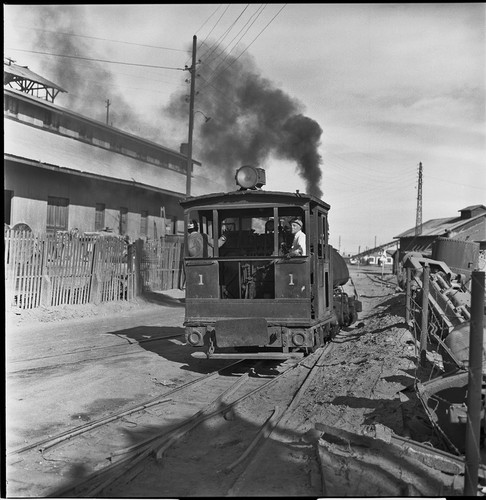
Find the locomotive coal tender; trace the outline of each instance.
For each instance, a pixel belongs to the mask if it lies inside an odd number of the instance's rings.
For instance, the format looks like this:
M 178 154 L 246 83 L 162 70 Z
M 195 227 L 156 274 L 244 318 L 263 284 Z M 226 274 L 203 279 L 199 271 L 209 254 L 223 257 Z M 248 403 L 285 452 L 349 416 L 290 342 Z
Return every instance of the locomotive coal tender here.
M 186 284 L 185 319 L 186 340 L 189 345 L 202 348 L 192 356 L 208 358 L 251 358 L 278 359 L 309 354 L 329 340 L 341 327 L 350 325 L 356 321 L 361 305 L 356 295 L 346 293 L 342 287 L 350 279 L 347 265 L 337 251 L 328 244 L 328 204 L 314 196 L 297 192 L 273 192 L 262 190 L 265 180 L 265 170 L 252 166 L 243 166 L 236 171 L 237 190 L 186 198 L 179 202 L 184 210 L 186 231 L 184 244 L 185 252 L 184 260 Z M 295 231 L 300 231 L 301 252 L 291 251 Z

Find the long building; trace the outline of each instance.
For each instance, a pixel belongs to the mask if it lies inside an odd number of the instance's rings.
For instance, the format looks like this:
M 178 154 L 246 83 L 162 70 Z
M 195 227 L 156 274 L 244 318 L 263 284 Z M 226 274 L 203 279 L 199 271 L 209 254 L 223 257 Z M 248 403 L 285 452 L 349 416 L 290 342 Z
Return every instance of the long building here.
M 4 223 L 11 227 L 27 227 L 37 233 L 78 229 L 81 233 L 106 230 L 132 238 L 156 238 L 169 234 L 181 234 L 183 230 L 182 211 L 178 201 L 185 196 L 187 173 L 187 156 L 180 151 L 176 151 L 56 105 L 54 101 L 57 94 L 65 90 L 28 69 L 8 61 L 4 66 Z M 196 173 L 202 163 L 192 160 L 192 195 L 204 194 L 215 190 L 215 181 L 204 178 Z

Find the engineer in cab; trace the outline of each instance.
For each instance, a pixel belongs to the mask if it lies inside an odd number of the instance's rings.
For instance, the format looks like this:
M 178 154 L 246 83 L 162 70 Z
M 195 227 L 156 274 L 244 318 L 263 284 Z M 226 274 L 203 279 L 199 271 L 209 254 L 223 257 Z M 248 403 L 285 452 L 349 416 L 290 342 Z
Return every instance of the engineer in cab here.
M 291 228 L 291 232 L 293 236 L 293 242 L 288 254 L 289 257 L 293 257 L 305 255 L 306 251 L 306 236 L 302 229 L 303 223 L 301 219 L 297 218 L 293 218 L 290 222 Z
M 188 253 L 189 257 L 198 258 L 204 258 L 209 256 L 209 252 L 212 255 L 213 246 L 206 234 L 201 234 L 199 231 L 199 226 L 197 220 L 191 220 L 188 224 L 187 228 L 188 234 Z M 226 236 L 222 235 L 218 240 L 218 247 L 221 247 L 226 241 Z M 210 251 L 207 251 L 210 247 Z

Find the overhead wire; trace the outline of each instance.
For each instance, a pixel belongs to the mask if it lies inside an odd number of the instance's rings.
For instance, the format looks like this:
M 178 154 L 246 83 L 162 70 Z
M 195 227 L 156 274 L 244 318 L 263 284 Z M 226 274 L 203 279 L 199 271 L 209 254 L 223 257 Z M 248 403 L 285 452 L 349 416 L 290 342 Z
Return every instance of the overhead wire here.
M 173 51 L 184 52 L 188 51 L 185 49 L 178 49 L 174 48 L 151 45 L 112 39 L 79 34 L 75 33 L 63 32 L 45 29 L 41 28 L 29 27 L 17 26 L 17 28 L 23 29 L 31 31 L 39 31 L 56 34 L 57 35 L 62 35 L 83 38 L 124 44 L 142 47 Z
M 239 56 L 234 59 L 228 67 L 229 67 L 245 53 L 268 27 L 275 19 L 287 5 L 288 4 L 284 4 L 280 10 L 275 15 L 265 26 L 252 41 L 239 55 Z
M 206 40 L 210 37 L 211 34 L 219 23 L 229 8 L 231 4 L 226 5 L 226 9 L 224 11 L 213 26 L 209 32 L 206 36 L 206 37 L 201 44 L 201 46 L 205 44 Z
M 246 52 L 248 49 L 269 26 L 286 6 L 288 4 L 284 4 L 280 9 L 260 31 L 253 39 L 249 45 L 236 57 L 227 65 L 222 70 L 226 70 L 230 68 L 234 62 L 240 58 L 244 52 Z M 217 73 L 213 71 L 206 80 L 206 85 L 202 87 L 199 91 L 202 91 L 209 85 L 216 89 L 212 84 L 211 86 L 211 80 L 214 80 L 221 72 Z M 256 14 L 256 17 L 252 22 L 250 26 L 240 38 L 238 42 L 245 36 L 249 29 L 260 16 L 264 9 L 268 4 L 264 4 L 266 5 L 262 8 L 256 11 L 253 15 L 254 17 Z M 223 96 L 225 91 L 218 90 Z M 232 26 L 235 24 L 233 22 Z
M 119 61 L 106 60 L 72 55 L 60 54 L 56 54 L 47 52 L 30 50 L 20 49 L 7 48 L 7 50 L 11 50 L 30 53 L 52 56 L 57 57 L 62 57 L 66 58 L 83 60 L 100 62 L 112 64 L 117 64 L 121 65 L 141 67 L 161 69 L 176 70 L 184 71 L 184 68 L 170 67 L 166 66 L 154 65 L 143 64 L 137 63 L 130 63 Z
M 221 44 L 232 29 L 236 24 L 243 14 L 248 8 L 250 4 L 247 4 L 237 17 L 220 37 L 211 47 L 209 47 L 207 52 L 202 54 L 201 57 L 204 58 L 209 58 L 214 52 Z
M 206 24 L 213 16 L 222 6 L 220 3 L 215 10 L 213 12 L 203 23 L 195 32 L 196 35 Z
M 230 42 L 227 49 L 221 53 L 218 57 L 225 53 L 223 60 L 219 62 L 215 68 L 212 68 L 212 72 L 208 76 L 208 80 L 212 79 L 220 73 L 216 73 L 218 69 L 226 60 L 236 48 L 243 38 L 248 32 L 263 12 L 266 6 L 266 5 L 259 7 L 255 13 L 251 16 L 245 24 Z M 246 30 L 241 36 L 238 41 L 230 50 L 229 47 L 233 42 L 238 35 L 242 32 L 249 23 L 249 25 Z M 211 70 L 211 65 L 208 65 L 210 68 Z

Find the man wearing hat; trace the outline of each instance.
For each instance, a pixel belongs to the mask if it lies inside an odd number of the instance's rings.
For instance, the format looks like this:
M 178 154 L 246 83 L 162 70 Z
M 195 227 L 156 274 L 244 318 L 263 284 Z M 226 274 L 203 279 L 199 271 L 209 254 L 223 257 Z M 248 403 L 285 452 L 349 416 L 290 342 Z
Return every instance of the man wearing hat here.
M 211 254 L 212 256 L 213 245 L 209 240 L 206 234 L 202 234 L 198 231 L 199 227 L 197 220 L 190 220 L 187 227 L 188 233 L 188 253 L 190 257 L 200 258 L 208 256 L 208 248 L 211 249 Z M 226 241 L 226 236 L 222 235 L 218 240 L 218 247 L 221 247 Z
M 301 219 L 297 218 L 293 218 L 290 222 L 291 226 L 291 232 L 294 236 L 293 243 L 288 255 L 291 256 L 300 256 L 305 255 L 306 251 L 306 236 L 302 229 L 303 224 Z
M 188 247 L 188 255 L 191 257 L 203 257 L 203 250 L 204 244 L 203 237 L 198 231 L 198 222 L 194 220 L 190 220 L 187 227 L 188 233 L 188 237 L 187 241 Z

